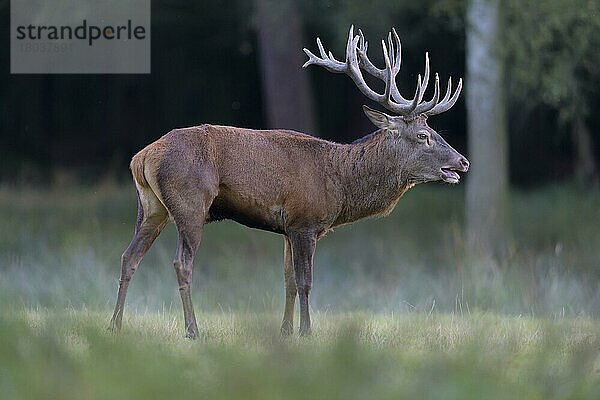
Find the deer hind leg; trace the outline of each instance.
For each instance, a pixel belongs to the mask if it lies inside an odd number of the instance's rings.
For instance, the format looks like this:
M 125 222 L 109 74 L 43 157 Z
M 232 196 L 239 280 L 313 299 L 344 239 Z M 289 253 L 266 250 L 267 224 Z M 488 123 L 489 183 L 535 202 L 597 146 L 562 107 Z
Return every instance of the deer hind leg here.
M 284 276 L 286 297 L 284 313 L 281 329 L 282 336 L 288 336 L 293 333 L 293 326 L 294 310 L 297 293 L 297 289 L 293 264 L 291 243 L 288 237 L 284 236 Z
M 185 328 L 185 337 L 193 339 L 198 338 L 198 329 L 191 296 L 192 276 L 193 263 L 194 257 L 201 240 L 203 220 L 185 221 L 179 220 L 177 224 L 178 234 L 177 247 L 175 257 L 173 262 L 179 286 L 179 290 L 183 308 Z
M 138 204 L 138 215 L 134 235 L 129 245 L 123 254 L 121 260 L 121 273 L 116 305 L 109 326 L 109 330 L 117 331 L 121 328 L 124 305 L 129 284 L 135 271 L 146 253 L 151 246 L 153 242 L 160 233 L 168 221 L 168 213 L 156 196 L 149 188 L 138 188 L 137 194 Z
M 193 180 L 179 181 L 176 186 L 177 193 L 173 192 L 175 185 L 165 185 L 165 190 L 161 191 L 167 208 L 172 216 L 177 228 L 178 234 L 177 247 L 173 263 L 177 278 L 183 308 L 185 325 L 185 337 L 193 339 L 197 338 L 199 334 L 191 297 L 193 261 L 202 238 L 203 228 L 211 204 L 217 193 L 217 184 L 211 184 L 215 179 L 195 179 Z

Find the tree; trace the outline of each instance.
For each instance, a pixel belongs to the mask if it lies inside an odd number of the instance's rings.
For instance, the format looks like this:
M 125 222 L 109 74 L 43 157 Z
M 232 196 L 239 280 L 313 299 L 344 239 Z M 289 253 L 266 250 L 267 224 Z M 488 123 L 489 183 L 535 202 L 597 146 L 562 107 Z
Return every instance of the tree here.
M 558 111 L 559 120 L 562 126 L 570 130 L 573 143 L 575 175 L 582 181 L 588 183 L 598 179 L 598 169 L 594 154 L 592 136 L 587 121 L 590 114 L 592 100 L 600 84 L 600 51 L 600 2 L 591 0 L 574 0 L 567 2 L 560 0 L 551 0 L 539 2 L 531 2 L 516 0 L 504 0 L 504 12 L 506 16 L 507 28 L 503 33 L 504 49 L 507 61 L 507 71 L 510 76 L 510 94 L 520 108 L 530 111 L 542 103 Z
M 503 63 L 499 52 L 498 43 L 500 28 L 499 0 L 472 0 L 468 6 L 466 34 L 467 38 L 467 56 L 466 91 L 469 152 L 472 168 L 468 176 L 466 205 L 467 239 L 468 247 L 472 255 L 488 257 L 499 255 L 505 243 L 506 227 L 506 202 L 508 186 L 506 118 L 503 92 Z
M 258 37 L 262 78 L 263 95 L 267 120 L 270 127 L 295 129 L 307 133 L 315 133 L 315 121 L 308 77 L 301 67 L 304 62 L 303 44 L 301 28 L 301 19 L 294 0 L 255 0 L 256 12 L 256 26 Z

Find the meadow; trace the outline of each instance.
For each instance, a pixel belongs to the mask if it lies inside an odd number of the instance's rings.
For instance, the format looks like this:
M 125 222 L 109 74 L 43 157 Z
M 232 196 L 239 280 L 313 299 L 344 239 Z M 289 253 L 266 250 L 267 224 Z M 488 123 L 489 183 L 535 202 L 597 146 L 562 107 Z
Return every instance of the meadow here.
M 126 305 L 123 331 L 117 335 L 105 331 L 116 296 L 120 255 L 129 241 L 135 218 L 135 199 L 132 187 L 106 183 L 100 186 L 41 189 L 1 187 L 0 193 L 0 398 L 39 398 L 77 399 L 194 397 L 215 399 L 400 398 L 478 399 L 482 398 L 571 399 L 600 397 L 600 193 L 566 184 L 510 194 L 510 237 L 505 257 L 496 268 L 466 256 L 463 239 L 463 188 L 432 184 L 409 192 L 390 217 L 340 228 L 320 241 L 315 259 L 314 287 L 311 302 L 315 320 L 313 337 L 280 339 L 279 324 L 283 308 L 282 240 L 279 236 L 249 229 L 228 221 L 208 225 L 195 263 L 193 295 L 202 338 L 194 342 L 183 339 L 182 313 L 172 261 L 175 245 L 175 228 L 171 225 L 163 232 L 134 276 Z

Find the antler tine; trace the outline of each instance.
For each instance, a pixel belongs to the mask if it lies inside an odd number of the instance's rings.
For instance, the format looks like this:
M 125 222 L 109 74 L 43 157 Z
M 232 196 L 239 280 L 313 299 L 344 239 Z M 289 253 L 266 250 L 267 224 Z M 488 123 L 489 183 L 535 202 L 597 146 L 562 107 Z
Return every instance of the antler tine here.
M 396 43 L 396 58 L 398 65 L 398 69 L 400 69 L 401 61 L 401 42 L 399 37 L 395 29 L 396 28 L 392 28 L 392 33 L 394 37 L 394 39 Z
M 422 92 L 424 94 L 427 88 L 430 74 L 430 68 L 428 52 L 426 52 L 425 55 L 425 70 L 424 75 Z
M 346 46 L 346 62 L 348 63 L 351 59 L 355 59 L 357 46 L 353 44 L 355 40 L 354 31 L 354 27 L 352 24 L 349 30 L 348 37 L 348 38 Z M 353 65 L 353 64 L 349 62 L 348 67 L 354 66 Z
M 394 44 L 392 41 L 392 39 L 391 32 L 388 33 L 388 39 L 387 37 L 388 43 L 389 55 L 390 61 L 395 71 L 396 65 L 394 49 Z
M 398 61 L 398 57 L 394 57 L 393 52 L 393 47 L 388 51 L 383 40 L 382 43 L 383 53 L 386 60 L 386 69 L 380 69 L 372 64 L 367 55 L 368 43 L 365 38 L 363 32 L 359 28 L 359 37 L 357 49 L 358 57 L 358 66 L 363 69 L 368 73 L 384 81 L 385 85 L 385 91 L 381 98 L 385 104 L 384 107 L 394 111 L 401 107 L 405 107 L 409 102 L 400 96 L 396 84 L 395 79 L 400 67 L 396 65 Z M 399 104 L 394 103 L 391 98 L 398 102 L 398 98 L 402 99 Z
M 349 36 L 346 49 L 346 57 L 345 62 L 337 61 L 331 52 L 326 52 L 319 37 L 317 43 L 321 57 L 320 58 L 307 49 L 303 49 L 309 58 L 303 66 L 316 65 L 321 66 L 331 72 L 338 73 L 344 73 L 348 74 L 363 93 L 366 96 L 376 101 L 380 101 L 380 95 L 368 88 L 360 72 L 356 58 L 356 49 L 359 37 L 353 37 L 353 25 L 349 31 Z
M 309 58 L 303 65 L 302 67 L 305 68 L 310 65 L 317 64 L 318 59 L 311 51 L 306 48 L 302 48 L 305 53 Z
M 319 65 L 331 72 L 347 74 L 354 82 L 359 90 L 367 97 L 393 112 L 406 117 L 420 114 L 429 115 L 439 114 L 451 108 L 457 100 L 462 88 L 462 80 L 460 80 L 456 91 L 451 95 L 451 78 L 448 83 L 448 88 L 443 99 L 439 102 L 440 91 L 438 74 L 436 74 L 434 95 L 431 100 L 423 102 L 423 97 L 427 88 L 430 75 L 430 69 L 428 53 L 425 54 L 425 67 L 424 76 L 418 75 L 417 84 L 413 99 L 407 100 L 401 95 L 397 87 L 396 77 L 401 67 L 401 41 L 394 27 L 387 37 L 387 46 L 385 39 L 381 41 L 385 64 L 385 69 L 380 69 L 371 62 L 367 55 L 368 44 L 362 31 L 358 29 L 358 35 L 354 36 L 354 25 L 349 29 L 344 62 L 336 60 L 331 51 L 326 52 L 321 40 L 317 37 L 317 44 L 321 58 L 315 55 L 307 49 L 303 49 L 310 59 L 302 66 Z M 362 70 L 379 79 L 385 83 L 385 89 L 383 94 L 377 93 L 368 86 L 362 74 Z
M 359 37 L 360 35 L 359 46 L 358 51 L 366 53 L 368 46 L 368 42 L 367 42 L 361 29 L 359 29 Z
M 392 65 L 391 58 L 393 57 L 393 53 L 392 49 L 387 50 L 384 39 L 382 41 L 382 47 L 386 66 L 385 81 L 385 89 L 384 100 L 386 104 L 382 104 L 389 109 L 398 112 L 399 114 L 407 116 L 413 112 L 422 100 L 423 94 L 424 94 L 421 74 L 418 75 L 417 86 L 415 90 L 415 95 L 412 100 L 405 100 L 401 95 L 400 97 L 404 100 L 401 104 L 396 103 L 390 99 L 390 94 L 398 93 L 396 82 L 396 76 L 399 71 L 399 64 Z
M 394 27 L 391 33 L 393 37 L 396 44 L 394 57 L 395 61 L 395 75 L 397 75 L 401 68 L 402 57 L 401 56 L 401 42 L 399 37 Z M 394 86 L 392 89 L 392 96 L 395 101 L 401 103 L 409 103 L 410 101 L 404 98 L 400 93 L 398 89 L 394 79 Z M 390 36 L 388 35 L 388 41 Z
M 385 79 L 385 70 L 377 68 L 368 58 L 367 54 L 368 44 L 361 30 L 359 28 L 359 33 L 360 39 L 359 43 L 361 44 L 358 49 L 360 67 L 361 67 L 367 72 L 371 75 L 380 79 L 383 80 Z
M 449 99 L 452 93 L 452 77 L 449 77 L 446 92 L 441 102 L 442 104 L 446 103 Z
M 431 100 L 423 103 L 419 104 L 415 112 L 418 114 L 425 113 L 430 110 L 438 104 L 439 100 L 440 90 L 439 80 L 439 76 L 436 72 L 435 77 L 434 90 L 434 94 Z
M 446 103 L 449 99 L 452 92 L 452 81 L 451 76 L 448 81 L 447 88 L 443 99 L 439 102 L 439 92 L 438 93 L 438 98 L 434 103 L 433 98 L 431 101 L 424 104 L 419 108 L 418 112 L 426 115 L 430 115 L 429 112 L 433 110 L 438 105 Z M 436 76 L 437 79 L 437 73 Z M 434 95 L 435 98 L 435 92 Z
M 423 93 L 421 89 L 422 87 L 422 79 L 420 73 L 418 76 L 416 89 L 415 91 L 415 95 L 410 106 L 409 110 L 409 114 L 413 113 L 422 99 L 423 95 Z
M 350 75 L 360 90 L 371 99 L 378 102 L 389 110 L 402 115 L 407 115 L 414 110 L 414 106 L 409 101 L 397 102 L 392 101 L 391 98 L 394 94 L 399 94 L 396 84 L 395 78 L 399 70 L 399 66 L 391 63 L 392 49 L 388 50 L 383 39 L 382 42 L 382 48 L 386 65 L 386 70 L 380 70 L 371 64 L 366 55 L 362 56 L 361 49 L 359 45 L 361 38 L 360 34 L 352 39 L 353 27 L 351 27 L 348 40 L 346 57 Z M 359 57 L 365 61 L 376 70 L 380 72 L 380 77 L 385 83 L 384 95 L 380 95 L 368 87 L 360 71 L 360 63 L 357 57 L 357 52 Z M 366 43 L 362 35 L 363 44 Z
M 368 44 L 361 30 L 359 28 L 360 44 L 358 49 L 359 63 L 361 68 L 371 75 L 385 82 L 387 81 L 386 73 L 387 75 L 386 69 L 379 69 L 370 61 L 367 54 Z M 401 43 L 399 37 L 394 29 L 392 29 L 393 38 L 396 43 L 395 47 L 388 34 L 388 40 L 391 45 L 389 51 L 384 50 L 384 54 L 388 54 L 391 62 L 394 77 L 397 75 L 401 67 Z M 404 98 L 399 91 L 396 84 L 395 79 L 392 79 L 391 96 L 395 102 L 403 105 L 407 105 L 411 104 L 411 101 Z
M 328 58 L 324 48 L 321 41 L 319 37 L 317 37 L 317 43 L 320 54 L 322 59 L 326 59 Z
M 391 98 L 392 82 L 395 82 L 395 76 L 393 73 L 392 61 L 390 60 L 391 52 L 391 48 L 389 54 L 388 52 L 384 40 L 382 40 L 382 46 L 386 68 L 385 81 L 385 85 L 384 100 L 387 104 L 391 104 Z
M 392 67 L 392 71 L 393 75 L 391 93 L 393 98 L 395 102 L 406 105 L 412 105 L 411 100 L 405 98 L 401 95 L 396 83 L 396 79 L 395 78 L 399 72 L 401 68 L 401 42 L 399 37 L 394 27 L 392 30 L 388 35 L 389 51 L 387 52 L 391 61 Z M 383 80 L 385 78 L 379 78 Z M 366 59 L 366 53 L 365 56 Z
M 358 46 L 360 39 L 360 35 L 354 36 L 353 25 L 352 25 L 349 31 L 347 44 L 346 47 L 346 60 L 344 72 L 349 75 L 359 89 L 365 96 L 374 101 L 381 103 L 384 99 L 384 95 L 381 95 L 372 90 L 366 83 L 362 75 L 357 57 Z
M 303 65 L 302 67 L 305 68 L 310 65 L 318 65 L 323 67 L 327 69 L 328 71 L 336 73 L 340 73 L 344 72 L 345 68 L 345 64 L 327 56 L 324 51 L 320 38 L 317 38 L 317 43 L 322 56 L 322 58 L 318 57 L 305 47 L 303 50 L 309 58 Z
M 448 110 L 453 107 L 457 100 L 461 92 L 463 83 L 462 78 L 460 78 L 456 90 L 452 96 L 448 101 L 447 97 L 451 91 L 451 78 L 450 78 L 447 92 L 443 100 L 432 109 L 424 114 L 429 115 L 436 115 L 444 112 Z

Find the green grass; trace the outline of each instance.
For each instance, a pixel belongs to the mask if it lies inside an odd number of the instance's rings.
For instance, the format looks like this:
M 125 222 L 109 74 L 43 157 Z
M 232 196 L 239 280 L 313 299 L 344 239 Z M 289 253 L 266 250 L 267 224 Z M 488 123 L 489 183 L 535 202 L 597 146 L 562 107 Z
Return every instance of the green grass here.
M 331 315 L 316 313 L 314 337 L 281 339 L 276 335 L 279 320 L 270 313 L 212 313 L 199 315 L 202 339 L 194 342 L 183 339 L 178 314 L 160 313 L 128 315 L 122 334 L 115 335 L 105 331 L 106 313 L 75 311 L 21 310 L 0 316 L 0 385 L 4 398 L 114 399 L 119 398 L 294 399 L 386 399 L 410 398 L 431 399 L 597 399 L 600 395 L 600 322 L 582 318 L 553 321 L 482 314 L 460 316 L 444 314 L 369 315 L 361 313 Z
M 513 193 L 510 204 L 512 236 L 498 274 L 490 276 L 485 265 L 465 257 L 463 238 L 463 194 L 458 187 L 430 185 L 414 189 L 405 196 L 389 218 L 362 222 L 337 229 L 319 242 L 315 258 L 314 287 L 311 303 L 314 309 L 335 312 L 361 311 L 382 312 L 430 311 L 431 307 L 444 312 L 489 311 L 515 315 L 600 317 L 600 192 L 583 192 L 571 187 L 552 187 L 528 193 Z M 0 292 L 9 302 L 32 306 L 105 308 L 112 306 L 119 272 L 120 255 L 130 240 L 136 215 L 134 193 L 131 187 L 106 186 L 104 187 L 39 190 L 2 188 L 0 192 Z M 195 263 L 194 290 L 195 305 L 205 311 L 271 311 L 281 309 L 283 300 L 282 241 L 281 236 L 245 228 L 230 221 L 208 225 Z M 180 308 L 172 262 L 175 246 L 175 228 L 170 224 L 157 240 L 134 277 L 128 300 L 129 309 L 141 311 Z
M 599 399 L 600 391 L 600 193 L 563 185 L 510 195 L 511 238 L 498 271 L 490 275 L 488 266 L 465 255 L 463 239 L 463 195 L 461 188 L 430 185 L 409 192 L 390 217 L 340 228 L 320 241 L 315 259 L 314 286 L 311 302 L 314 318 L 314 337 L 280 340 L 278 333 L 283 304 L 282 238 L 227 222 L 208 225 L 195 263 L 193 295 L 202 338 L 194 343 L 183 339 L 182 313 L 172 261 L 176 234 L 172 224 L 160 236 L 132 280 L 126 306 L 123 332 L 116 336 L 105 331 L 115 301 L 120 255 L 130 239 L 136 215 L 133 188 L 109 185 L 90 188 L 57 188 L 46 190 L 0 187 L 0 399 L 67 399 L 162 398 L 251 399 L 371 399 L 425 398 L 454 399 Z

